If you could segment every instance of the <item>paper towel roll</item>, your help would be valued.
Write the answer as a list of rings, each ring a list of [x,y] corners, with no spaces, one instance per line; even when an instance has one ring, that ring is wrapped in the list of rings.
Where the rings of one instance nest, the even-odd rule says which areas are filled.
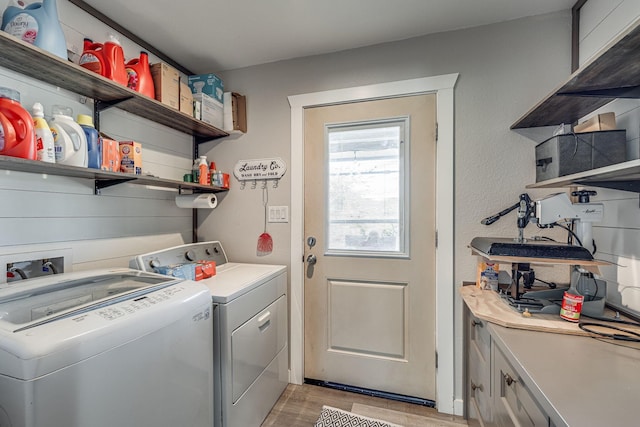
[[[191,194],[189,195],[179,195],[175,197],[176,205],[180,208],[187,208],[194,209],[192,208],[203,209],[214,209],[217,205],[217,199],[215,194]]]

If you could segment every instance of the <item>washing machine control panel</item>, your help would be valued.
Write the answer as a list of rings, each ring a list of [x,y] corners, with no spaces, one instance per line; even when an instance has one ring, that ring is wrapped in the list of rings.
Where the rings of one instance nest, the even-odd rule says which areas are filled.
[[[174,286],[162,290],[147,294],[135,299],[112,306],[108,306],[95,311],[99,316],[106,320],[113,320],[126,315],[133,314],[137,312],[154,306],[170,299],[175,294],[183,289],[181,286]]]

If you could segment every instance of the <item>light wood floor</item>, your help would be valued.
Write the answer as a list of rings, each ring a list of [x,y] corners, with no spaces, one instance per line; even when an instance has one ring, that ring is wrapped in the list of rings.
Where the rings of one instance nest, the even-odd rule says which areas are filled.
[[[319,415],[323,405],[327,405],[349,411],[355,403],[382,408],[414,415],[434,417],[446,421],[452,421],[465,422],[461,418],[439,413],[435,409],[413,404],[400,402],[317,386],[305,384],[301,385],[289,384],[287,388],[263,423],[261,427],[308,427],[313,426]]]

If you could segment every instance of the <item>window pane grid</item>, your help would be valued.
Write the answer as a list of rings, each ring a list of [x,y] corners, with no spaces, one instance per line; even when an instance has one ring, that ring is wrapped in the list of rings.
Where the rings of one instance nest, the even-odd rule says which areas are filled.
[[[403,202],[401,195],[403,188],[403,132],[404,121],[395,121],[391,123],[387,122],[333,126],[327,129],[328,177],[327,205],[328,209],[327,240],[327,252],[400,253],[404,249]]]

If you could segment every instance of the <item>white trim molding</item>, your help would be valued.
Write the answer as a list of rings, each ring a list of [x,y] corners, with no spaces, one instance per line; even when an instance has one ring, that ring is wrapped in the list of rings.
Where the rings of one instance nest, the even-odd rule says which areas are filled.
[[[302,384],[304,377],[304,267],[303,261],[304,250],[304,108],[351,102],[432,93],[437,93],[437,118],[438,126],[436,192],[436,227],[438,234],[438,246],[436,252],[436,350],[438,354],[438,367],[436,377],[436,402],[439,412],[462,415],[460,404],[455,402],[455,374],[456,370],[454,348],[454,131],[454,89],[459,74],[448,74],[439,76],[429,77],[290,96],[288,98],[291,109],[291,272],[290,309],[290,383]]]

